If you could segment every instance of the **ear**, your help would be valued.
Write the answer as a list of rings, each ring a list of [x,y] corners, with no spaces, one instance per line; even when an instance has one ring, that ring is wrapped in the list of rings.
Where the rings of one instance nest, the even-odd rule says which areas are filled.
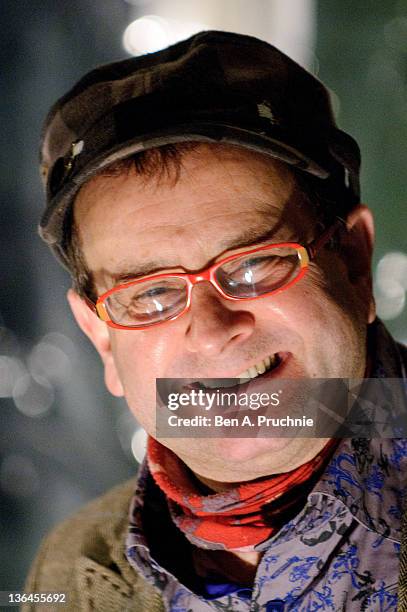
[[[345,255],[349,279],[352,284],[361,291],[362,297],[368,305],[368,323],[373,322],[376,316],[376,309],[373,295],[371,270],[374,241],[374,223],[373,216],[369,208],[363,204],[359,204],[350,212],[346,220],[347,230],[341,241],[341,250]]]
[[[105,322],[100,320],[81,297],[71,288],[67,294],[67,299],[69,303],[75,319],[82,331],[86,334],[93,344],[101,357],[104,367],[104,374],[106,386],[112,395],[119,397],[124,396],[124,391],[116,366],[112,350],[109,329]]]

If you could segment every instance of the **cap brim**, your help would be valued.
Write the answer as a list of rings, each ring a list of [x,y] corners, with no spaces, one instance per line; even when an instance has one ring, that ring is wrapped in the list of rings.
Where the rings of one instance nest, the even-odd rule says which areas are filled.
[[[47,242],[60,262],[67,267],[67,260],[63,247],[66,216],[75,197],[80,189],[88,180],[113,163],[139,152],[169,144],[174,144],[182,142],[199,142],[231,144],[262,153],[279,160],[287,163],[322,179],[329,178],[329,171],[297,149],[277,139],[245,129],[220,123],[210,122],[201,122],[180,125],[143,136],[138,136],[109,149],[86,165],[73,175],[51,200],[42,217],[39,228],[39,232],[43,240]]]

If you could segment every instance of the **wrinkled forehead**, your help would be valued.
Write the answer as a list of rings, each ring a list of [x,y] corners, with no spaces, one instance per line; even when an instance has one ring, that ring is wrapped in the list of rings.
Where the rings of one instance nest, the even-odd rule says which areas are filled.
[[[314,224],[307,204],[299,192],[293,172],[283,162],[277,162],[264,155],[232,147],[200,146],[182,156],[180,165],[171,172],[160,172],[139,174],[133,166],[93,178],[81,189],[75,205],[75,224],[80,236],[81,248],[88,268],[100,288],[109,289],[119,279],[145,276],[159,271],[182,268],[186,271],[203,269],[226,252],[238,250],[265,241],[301,240],[309,236]]]
[[[144,206],[146,198],[159,207],[174,209],[178,202],[181,209],[187,201],[187,214],[192,218],[207,200],[218,200],[220,205],[225,201],[239,211],[239,204],[244,204],[244,199],[255,210],[284,215],[288,223],[292,223],[302,216],[308,216],[311,208],[298,183],[297,177],[291,166],[267,155],[230,145],[201,144],[177,154],[176,159],[170,156],[158,160],[153,151],[148,152],[140,165],[129,159],[91,179],[82,187],[76,199],[74,213],[76,225],[80,228],[86,223],[88,217],[97,216],[101,219],[107,214],[119,213],[122,203],[130,204],[135,212],[138,208],[146,223],[145,230],[154,218],[153,204],[149,207]]]

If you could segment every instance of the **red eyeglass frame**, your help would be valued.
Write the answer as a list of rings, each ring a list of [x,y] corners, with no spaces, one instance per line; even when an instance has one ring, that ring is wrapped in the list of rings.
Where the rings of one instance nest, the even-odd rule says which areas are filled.
[[[85,300],[90,309],[103,321],[109,326],[116,329],[131,330],[143,330],[174,321],[190,309],[192,289],[195,284],[206,281],[210,283],[223,298],[232,301],[242,301],[258,299],[285,291],[304,277],[309,267],[309,262],[313,260],[318,252],[332,237],[339,228],[344,226],[343,219],[337,218],[335,222],[330,226],[317,238],[305,246],[293,242],[275,243],[254,248],[246,251],[231,255],[196,273],[163,273],[140,278],[115,286],[98,297],[96,304],[87,297]],[[216,270],[224,264],[240,257],[267,250],[276,247],[291,247],[297,250],[300,260],[300,270],[297,276],[284,286],[258,296],[240,298],[227,295],[218,283],[215,277]],[[118,324],[111,319],[104,302],[112,294],[124,288],[154,279],[169,278],[181,278],[187,282],[187,300],[184,308],[171,318],[144,325],[128,326]]]

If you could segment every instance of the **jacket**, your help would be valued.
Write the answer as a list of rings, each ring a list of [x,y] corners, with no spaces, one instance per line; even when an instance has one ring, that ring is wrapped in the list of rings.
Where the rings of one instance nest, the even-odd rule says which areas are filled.
[[[25,594],[51,591],[67,593],[67,605],[60,608],[69,612],[127,612],[164,612],[165,608],[159,592],[132,569],[125,556],[125,536],[128,526],[128,509],[136,481],[132,479],[116,487],[103,496],[93,501],[72,517],[60,524],[44,541],[28,576],[24,590]],[[398,612],[407,612],[407,511],[404,511],[400,563]],[[33,604],[24,604],[21,612],[49,612],[49,605]]]
[[[56,606],[56,609],[72,612],[127,612],[163,612],[165,608],[158,592],[132,569],[125,556],[124,549],[125,533],[128,527],[128,509],[135,485],[134,478],[116,487],[90,503],[73,516],[57,526],[43,542],[28,576],[24,589],[24,593],[38,593],[51,592],[66,593],[67,605]],[[50,612],[50,604],[23,604],[22,611]]]

